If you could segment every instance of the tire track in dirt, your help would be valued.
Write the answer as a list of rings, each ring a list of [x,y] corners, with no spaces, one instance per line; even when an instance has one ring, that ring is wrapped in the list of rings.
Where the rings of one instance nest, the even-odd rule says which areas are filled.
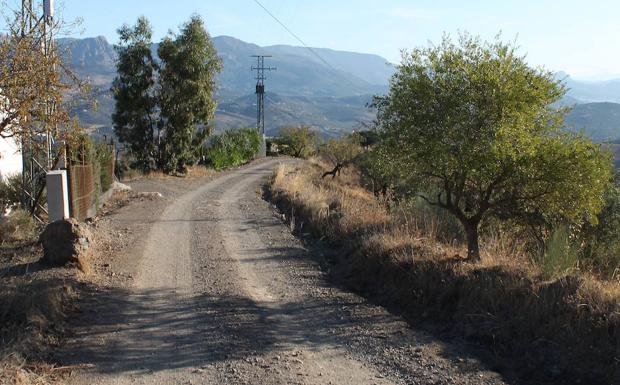
[[[58,357],[62,365],[93,364],[92,370],[77,372],[70,382],[75,385],[98,384],[464,384],[503,384],[496,374],[486,370],[474,361],[423,333],[409,329],[403,320],[353,294],[330,285],[313,256],[275,215],[270,205],[259,197],[260,186],[280,160],[266,160],[235,170],[177,196],[163,209],[159,205],[124,208],[123,217],[142,217],[140,210],[156,208],[162,212],[143,233],[146,240],[124,250],[123,259],[139,258],[134,285],[95,288],[83,306],[84,310],[74,323],[75,334]],[[183,179],[164,182],[182,184]]]

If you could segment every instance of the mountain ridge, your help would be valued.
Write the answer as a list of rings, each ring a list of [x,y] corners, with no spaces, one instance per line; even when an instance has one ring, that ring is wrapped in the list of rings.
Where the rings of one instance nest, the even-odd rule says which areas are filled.
[[[219,104],[215,120],[216,129],[220,131],[245,125],[255,125],[254,73],[249,69],[255,64],[251,55],[259,54],[272,55],[265,64],[277,67],[277,71],[267,74],[267,109],[266,120],[268,133],[273,134],[283,125],[306,124],[313,126],[328,137],[363,127],[365,122],[372,120],[373,114],[366,106],[374,94],[386,94],[390,78],[396,69],[395,65],[378,55],[335,50],[327,48],[311,48],[283,45],[261,46],[224,35],[213,38],[213,42],[224,64],[223,70],[219,77],[219,87],[216,94]],[[583,129],[594,139],[599,141],[620,139],[620,126],[617,122],[617,112],[620,106],[620,79],[596,82],[586,82],[575,80],[565,73],[557,72],[556,78],[565,82],[568,92],[559,105],[572,106],[573,110],[567,116],[567,128],[576,131]],[[99,111],[89,111],[85,105],[74,110],[86,125],[105,127],[110,133],[113,99],[109,90],[115,74],[116,52],[103,36],[79,39],[73,38],[59,39],[59,46],[69,53],[68,60],[78,75],[91,81],[98,90]],[[157,43],[152,48],[156,54]]]

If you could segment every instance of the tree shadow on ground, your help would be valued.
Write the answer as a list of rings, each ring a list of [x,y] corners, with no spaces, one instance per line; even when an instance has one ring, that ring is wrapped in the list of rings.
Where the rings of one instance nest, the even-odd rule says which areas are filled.
[[[135,290],[129,291],[118,289],[98,290],[92,287],[84,287],[82,293],[87,297],[81,307],[88,310],[79,316],[72,325],[75,333],[56,358],[63,365],[94,364],[97,371],[105,373],[150,372],[178,368],[195,367],[227,359],[241,359],[251,354],[259,354],[278,351],[294,345],[304,345],[311,348],[337,344],[338,339],[352,339],[351,321],[339,315],[344,307],[349,310],[362,303],[349,303],[327,304],[323,302],[284,303],[276,305],[272,303],[257,303],[247,298],[236,296],[184,295],[171,290]],[[380,315],[371,322],[378,323],[383,322]],[[334,336],[334,330],[339,330],[338,335]]]

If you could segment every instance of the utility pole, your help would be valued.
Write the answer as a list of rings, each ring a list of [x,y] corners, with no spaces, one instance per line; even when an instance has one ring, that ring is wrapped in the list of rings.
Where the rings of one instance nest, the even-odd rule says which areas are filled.
[[[265,91],[264,80],[266,79],[265,75],[265,71],[274,71],[278,69],[274,67],[264,67],[264,59],[267,57],[272,57],[269,55],[251,55],[257,58],[257,67],[251,66],[252,71],[256,70],[257,72],[256,80],[257,80],[256,86],[257,104],[257,130],[262,136],[262,142],[259,156],[263,157],[266,156],[265,129],[265,114],[264,97]]]
[[[26,209],[38,220],[42,221],[36,214],[37,209],[47,214],[46,208],[40,202],[45,184],[45,174],[53,168],[53,154],[55,127],[51,127],[46,123],[42,123],[47,125],[45,133],[33,137],[29,136],[23,139],[21,144],[22,158],[22,174],[23,202]],[[41,50],[46,57],[54,54],[52,29],[54,12],[54,0],[49,0],[21,0],[21,38],[34,38],[32,49]],[[46,114],[51,114],[56,107],[53,101],[45,101],[46,107]]]

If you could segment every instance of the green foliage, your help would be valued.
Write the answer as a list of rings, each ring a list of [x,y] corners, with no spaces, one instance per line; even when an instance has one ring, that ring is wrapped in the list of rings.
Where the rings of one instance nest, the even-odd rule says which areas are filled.
[[[158,53],[161,63],[156,63],[151,52],[152,29],[147,19],[141,16],[133,27],[124,26],[118,30],[120,42],[115,48],[119,56],[117,67],[118,74],[113,86],[116,106],[113,118],[115,131],[121,142],[129,143],[131,152],[136,160],[134,165],[145,173],[158,166],[170,173],[184,173],[188,165],[194,164],[204,158],[203,147],[212,130],[207,125],[214,115],[216,105],[213,96],[216,86],[216,76],[221,69],[221,61],[199,16],[192,16],[177,35],[168,35],[159,45]]]
[[[322,156],[336,165],[345,165],[352,162],[363,153],[363,149],[361,145],[363,139],[362,136],[356,133],[351,133],[353,134],[346,135],[341,138],[335,138],[329,139],[325,145],[320,147],[320,153]]]
[[[21,174],[13,174],[0,181],[0,215],[2,215],[7,208],[14,207],[20,206],[21,202],[22,192],[22,183],[23,183]]]
[[[74,136],[69,144],[69,159],[72,164],[92,164],[95,176],[96,191],[105,192],[110,188],[114,177],[111,172],[111,166],[114,161],[114,156],[112,148],[107,143],[96,143],[86,133],[79,133]]]
[[[282,147],[282,154],[300,158],[307,158],[315,154],[317,150],[319,138],[317,132],[311,130],[310,127],[302,125],[303,126],[294,126],[284,127],[280,129],[280,139]]]
[[[169,172],[185,172],[187,165],[196,162],[195,149],[192,145],[197,125],[205,125],[214,116],[216,105],[213,96],[216,85],[216,76],[223,66],[220,59],[201,18],[195,14],[182,28],[179,35],[166,37],[161,43],[158,50],[158,54],[161,60],[160,83],[160,102],[162,127],[165,133],[164,159],[165,159],[164,169]]]
[[[597,224],[593,225],[585,224],[578,236],[583,245],[581,257],[581,263],[583,267],[593,271],[604,278],[612,278],[617,277],[620,266],[620,189],[614,186],[608,190],[605,196],[605,206],[599,214],[597,218]]]
[[[35,221],[31,215],[26,210],[18,209],[10,213],[10,215],[6,217],[0,217],[0,243],[9,242],[17,242],[32,241],[36,239],[39,230]]]
[[[363,147],[367,148],[376,145],[379,141],[380,136],[378,132],[375,130],[363,130],[365,131],[361,131],[357,132],[361,139],[360,143]]]
[[[610,157],[591,141],[577,135],[562,132],[566,110],[552,107],[566,92],[563,86],[550,71],[529,67],[523,57],[517,55],[515,46],[499,41],[485,42],[463,33],[456,44],[445,36],[440,44],[406,53],[391,82],[390,92],[386,97],[376,98],[374,105],[378,108],[378,124],[383,132],[383,147],[400,180],[406,182],[412,194],[417,193],[430,204],[446,209],[461,222],[467,234],[469,258],[479,258],[478,233],[480,222],[489,217],[527,221],[557,218],[578,222],[585,218],[594,222],[603,205],[603,194],[610,184],[611,170]]]
[[[546,250],[540,262],[541,272],[546,279],[550,279],[559,278],[566,275],[572,271],[577,265],[579,257],[579,251],[577,246],[570,240],[570,232],[566,226],[558,226],[552,233],[546,244]]]
[[[369,151],[365,151],[356,159],[355,163],[359,168],[361,175],[361,180],[365,187],[371,189],[377,196],[381,195],[386,199],[389,192],[395,188],[398,181],[398,174],[388,153],[388,148],[382,146],[380,141],[380,144],[374,147]]]
[[[114,161],[114,155],[111,146],[105,143],[98,143],[94,145],[95,155],[95,162],[99,165],[100,171],[100,181],[101,191],[105,192],[109,190],[113,182],[113,178],[111,166]]]
[[[208,161],[214,168],[218,170],[226,168],[239,166],[248,162],[254,158],[258,152],[260,148],[262,138],[256,129],[250,128],[228,131],[212,138],[211,146],[208,151]]]
[[[136,159],[136,167],[147,173],[152,167],[155,154],[154,131],[157,120],[156,111],[157,105],[156,80],[157,65],[152,57],[151,48],[152,27],[145,17],[140,17],[132,28],[126,24],[118,30],[120,44],[114,47],[118,55],[117,65],[117,75],[114,81],[112,89],[115,100],[115,110],[112,116],[115,133],[121,142],[129,143],[131,153]]]

